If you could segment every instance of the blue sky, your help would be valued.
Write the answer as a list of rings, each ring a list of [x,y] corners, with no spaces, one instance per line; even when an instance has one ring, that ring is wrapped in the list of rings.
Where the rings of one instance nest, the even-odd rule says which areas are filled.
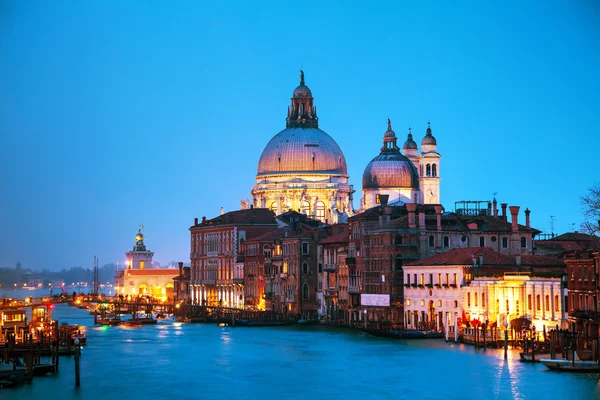
[[[215,217],[223,206],[227,211],[239,208],[239,199],[249,197],[260,153],[271,137],[284,128],[287,108],[302,65],[319,111],[320,127],[334,137],[345,154],[358,208],[363,168],[378,153],[388,116],[402,142],[410,125],[419,142],[430,119],[442,158],[440,170],[442,204],[450,211],[458,200],[488,200],[497,192],[499,201],[530,208],[533,227],[549,232],[551,215],[555,217],[555,232],[565,232],[583,221],[579,199],[600,177],[597,166],[600,124],[600,7],[593,1],[563,2],[368,2],[275,2],[119,1],[92,2],[5,1],[0,4],[0,266],[14,266],[19,259],[27,267],[56,269],[78,265],[91,266],[95,254],[102,264],[124,259],[124,254],[133,244],[137,226],[145,224],[146,243],[160,263],[189,260],[189,228],[195,217]]]

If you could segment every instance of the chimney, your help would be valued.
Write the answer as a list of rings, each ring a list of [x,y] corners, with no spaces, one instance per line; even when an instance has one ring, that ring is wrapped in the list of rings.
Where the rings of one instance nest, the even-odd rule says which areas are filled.
[[[203,216],[202,219],[202,223],[205,223],[206,221],[206,216]]]
[[[493,214],[494,216],[498,216],[498,214],[497,201],[495,197],[494,196],[493,203]]]
[[[183,262],[178,262],[179,272],[179,276],[182,276],[183,268]]]
[[[387,205],[384,209],[385,215],[385,222],[388,223],[392,220],[391,219],[392,208],[388,206]]]
[[[489,202],[488,203],[487,215],[490,216],[492,215],[492,204],[493,203]]]
[[[525,210],[526,220],[526,227],[529,228],[530,228],[530,211],[528,208]]]
[[[415,209],[416,211],[417,204],[413,203],[407,203],[406,206],[408,213],[408,227],[412,229],[416,228],[415,213]]]
[[[441,220],[442,206],[440,205],[435,205],[434,207],[436,214],[436,227],[438,231],[442,231]]]
[[[198,225],[198,218],[194,218],[194,225]]]
[[[224,208],[222,207],[221,206],[220,213],[222,216],[225,212]]]
[[[422,204],[419,208],[419,228],[421,229],[425,229],[425,208]]]
[[[518,206],[511,206],[509,207],[512,219],[512,231],[514,232],[518,232],[518,215],[520,207]]]
[[[253,209],[253,204],[251,204],[250,207],[250,209]]]
[[[504,220],[506,221],[507,219],[506,211],[507,207],[507,203],[502,203],[501,205],[502,211],[502,215],[501,215]]]
[[[515,264],[516,266],[520,266],[521,264],[521,255],[516,255],[515,258]]]

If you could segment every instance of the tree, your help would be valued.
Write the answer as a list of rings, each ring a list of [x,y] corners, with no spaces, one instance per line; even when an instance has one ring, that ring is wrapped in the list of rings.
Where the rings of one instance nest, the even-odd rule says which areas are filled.
[[[588,190],[587,194],[582,197],[581,201],[585,218],[590,222],[586,225],[590,231],[592,230],[591,234],[598,230],[600,222],[600,183],[596,183]]]

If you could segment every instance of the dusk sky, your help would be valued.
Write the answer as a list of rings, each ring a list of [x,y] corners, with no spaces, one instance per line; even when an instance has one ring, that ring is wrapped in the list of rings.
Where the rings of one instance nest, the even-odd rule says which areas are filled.
[[[410,125],[419,144],[429,120],[441,154],[441,201],[449,212],[458,200],[491,200],[495,192],[499,202],[515,205],[531,209],[531,226],[549,233],[551,216],[555,216],[555,233],[578,229],[583,220],[580,198],[600,177],[597,152],[600,145],[600,9],[596,1],[500,2],[484,6],[477,2],[346,2],[54,1],[3,1],[0,5],[0,265],[13,267],[19,259],[24,267],[57,269],[91,265],[96,254],[101,265],[124,260],[124,253],[133,246],[138,225],[145,225],[146,244],[162,265],[174,260],[189,263],[189,228],[195,217],[216,217],[221,207],[228,211],[239,209],[240,199],[250,198],[259,158],[269,139],[285,127],[285,115],[302,66],[318,110],[320,127],[336,140],[346,157],[351,182],[355,187],[354,207],[360,207],[362,170],[379,152],[388,116],[401,144]]]

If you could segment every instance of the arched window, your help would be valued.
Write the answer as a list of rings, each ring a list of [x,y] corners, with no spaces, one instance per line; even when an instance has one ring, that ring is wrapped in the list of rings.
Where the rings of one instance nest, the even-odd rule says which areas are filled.
[[[435,177],[437,176],[437,166],[436,164],[432,164],[432,176]]]
[[[305,214],[306,215],[310,216],[310,203],[307,201],[302,201],[301,209],[301,213]]]
[[[525,237],[521,237],[521,248],[526,248],[527,246],[527,241]]]
[[[432,165],[428,164],[426,166],[426,176],[429,176],[427,177],[431,176],[431,166]]]
[[[324,222],[325,218],[325,204],[322,202],[320,201],[316,203],[316,219],[321,221]]]
[[[432,234],[430,237],[429,235],[429,247],[434,247],[435,244],[434,237]]]
[[[549,295],[546,295],[545,298],[545,311],[549,312],[550,310],[550,300]]]
[[[481,296],[482,298],[482,302],[481,300],[482,307],[485,307],[485,293],[480,294],[483,296]]]
[[[482,235],[479,240],[479,247],[485,247],[485,239]]]
[[[275,214],[276,216],[278,213],[278,206],[277,202],[273,201],[275,202],[272,202],[270,208]]]
[[[505,237],[503,237],[502,240],[502,248],[507,248],[508,246],[508,239]]]
[[[302,273],[306,275],[307,273],[308,275],[308,265],[305,261],[302,266]]]
[[[304,283],[303,286],[302,292],[303,300],[308,300],[309,298],[309,287],[307,283]]]
[[[444,236],[443,241],[443,246],[445,247],[449,247],[449,238],[448,236]]]

